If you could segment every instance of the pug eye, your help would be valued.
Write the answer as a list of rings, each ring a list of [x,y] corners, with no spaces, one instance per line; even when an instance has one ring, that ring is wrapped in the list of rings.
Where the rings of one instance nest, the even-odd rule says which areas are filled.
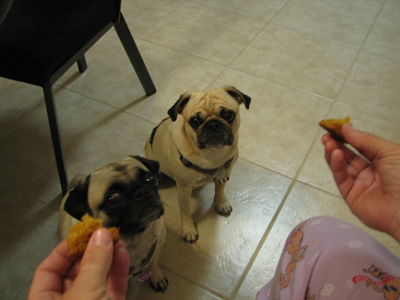
[[[114,193],[112,194],[108,197],[108,201],[112,206],[116,206],[120,204],[122,202],[123,198],[121,194],[119,193]]]
[[[235,113],[231,111],[228,111],[223,114],[223,118],[229,123],[233,122],[233,121],[235,118]]]
[[[145,182],[154,186],[158,186],[158,182],[157,177],[154,173],[146,173],[144,176],[144,178]]]
[[[195,129],[196,129],[200,126],[202,122],[200,118],[198,117],[194,117],[190,119],[189,124]]]

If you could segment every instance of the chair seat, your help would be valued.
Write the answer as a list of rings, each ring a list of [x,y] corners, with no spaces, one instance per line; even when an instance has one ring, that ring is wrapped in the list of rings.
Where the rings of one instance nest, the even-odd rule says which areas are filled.
[[[36,85],[43,86],[51,76],[66,60],[72,56],[102,29],[115,19],[118,12],[118,8],[115,0],[15,0],[9,12],[0,28],[0,76],[3,77]]]

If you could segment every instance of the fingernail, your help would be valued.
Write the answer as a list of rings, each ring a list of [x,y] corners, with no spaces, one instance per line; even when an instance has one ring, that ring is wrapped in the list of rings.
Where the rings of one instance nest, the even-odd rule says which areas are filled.
[[[112,242],[112,237],[109,231],[105,228],[102,228],[95,231],[91,238],[90,243],[97,246],[106,247]]]

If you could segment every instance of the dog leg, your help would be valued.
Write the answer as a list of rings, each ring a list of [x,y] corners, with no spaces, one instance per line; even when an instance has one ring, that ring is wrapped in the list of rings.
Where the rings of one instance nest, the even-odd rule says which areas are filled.
[[[227,199],[225,195],[224,190],[226,183],[226,182],[219,183],[218,181],[215,181],[215,194],[214,198],[215,208],[218,213],[225,216],[230,216],[231,211],[232,213],[232,208]]]
[[[159,253],[157,253],[157,254],[153,261],[150,263],[149,268],[151,275],[150,279],[152,288],[157,292],[165,292],[167,288],[169,283],[163,272],[158,265],[158,259]]]
[[[199,239],[199,234],[197,230],[191,215],[190,198],[192,191],[191,189],[185,189],[181,187],[177,182],[177,194],[179,203],[182,231],[182,238],[187,242],[194,243]]]

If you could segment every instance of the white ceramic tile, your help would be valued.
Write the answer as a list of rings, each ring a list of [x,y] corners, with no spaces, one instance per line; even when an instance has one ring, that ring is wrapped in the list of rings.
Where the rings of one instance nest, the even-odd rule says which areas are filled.
[[[122,12],[130,30],[134,38],[138,37],[146,31],[164,18],[182,4],[186,2],[185,0],[148,0],[144,1],[138,0],[131,1],[122,1]]]
[[[208,291],[204,290],[199,286],[189,281],[170,271],[166,270],[161,266],[165,275],[168,279],[169,283],[168,287],[165,293],[156,293],[150,286],[149,280],[145,282],[139,282],[137,278],[133,278],[129,280],[128,289],[126,299],[129,300],[145,299],[158,300],[171,300],[175,299],[196,300],[215,300],[222,299]]]
[[[359,227],[367,232],[390,249],[395,255],[400,256],[400,252],[396,241],[386,234],[369,229],[358,220],[351,212],[342,198],[328,194],[297,182],[293,188],[282,209],[273,227],[252,266],[235,299],[254,299],[257,293],[273,276],[285,242],[288,235],[293,228],[301,222],[309,218],[322,215],[335,217],[351,223]]]
[[[299,180],[318,187],[339,196],[340,194],[334,181],[330,170],[325,160],[324,153],[324,147],[320,138],[326,131],[321,128],[319,131],[319,137],[315,143],[308,157],[306,162],[301,171],[298,178]],[[379,118],[357,111],[346,106],[335,104],[329,114],[326,118],[343,118],[349,115],[354,127],[360,130],[370,132],[377,135],[395,142],[400,142],[400,135],[398,134],[400,130],[400,126]],[[319,127],[317,123],[315,127]]]
[[[44,107],[44,99],[43,90],[41,87],[6,79],[0,77],[0,97],[1,101],[0,118],[0,140],[10,134],[21,124],[23,125],[27,120],[35,116],[40,109]],[[56,98],[62,93],[62,89],[54,86],[54,94]]]
[[[400,61],[396,61],[366,52],[362,51],[349,74],[337,99],[337,101],[344,104],[361,110],[384,119],[400,124],[399,114],[400,108],[400,87],[398,83],[400,79]]]
[[[253,98],[248,111],[241,106],[241,125],[239,131],[240,140],[239,141],[240,157],[292,177],[295,175],[310,148],[318,130],[317,123],[327,114],[331,105],[330,101],[284,86],[234,70],[228,69],[214,81],[213,85],[218,86],[224,84],[233,85],[244,93]]]
[[[157,124],[167,116],[167,111],[178,99],[180,95],[188,91],[193,91],[205,89],[210,82],[223,70],[223,66],[215,63],[147,42],[139,41],[137,43],[155,85],[157,89],[157,93],[148,98],[146,97],[142,87],[124,51],[120,52],[87,76],[75,84],[71,89],[92,98],[92,97],[110,105],[127,111],[141,117],[152,121]]]
[[[377,19],[363,47],[363,50],[384,56],[393,59],[400,60],[400,55],[399,51],[400,43],[400,24],[399,15],[387,13],[382,12]]]
[[[352,3],[350,4],[355,5],[365,8],[368,8],[374,10],[379,11],[385,2],[385,0],[354,0],[350,2]],[[347,0],[332,0],[335,2],[347,5],[351,3]],[[331,0],[326,0],[329,1]],[[393,0],[395,1],[397,0]]]
[[[3,213],[0,223],[1,230],[0,235],[0,267],[2,271],[0,277],[0,299],[12,299],[31,279],[36,268],[41,262],[50,252],[53,247],[58,244],[57,225],[57,219],[58,215],[57,211],[49,208],[32,198],[23,194],[3,183],[0,183],[0,208]]]
[[[160,256],[160,263],[175,272],[225,297],[229,296],[235,286],[275,212],[291,181],[285,178],[239,159],[234,167],[232,175],[225,189],[226,195],[234,211],[230,217],[224,217],[217,214],[212,204],[214,194],[214,188],[212,184],[196,191],[193,195],[192,203],[194,208],[193,215],[194,220],[198,227],[200,237],[196,244],[190,244],[183,241],[180,235],[180,220],[175,187],[171,186],[165,190],[160,190],[161,197],[166,204],[165,223],[169,230],[166,242]]]
[[[58,177],[52,145],[46,111],[43,106],[34,117],[27,119],[16,128],[13,133],[3,140],[3,147],[1,148],[0,163],[1,170],[0,175],[1,180],[7,183],[15,188],[43,201],[48,204],[62,191],[58,182]]]
[[[146,32],[140,37],[146,40],[213,61],[225,65],[232,61],[239,53],[255,36],[267,23],[206,6],[188,2],[174,11]]]
[[[279,13],[273,20],[272,23],[300,31],[313,35],[351,45],[356,47],[360,47],[365,39],[379,10],[369,8],[363,5],[354,5],[352,1],[329,1],[323,0],[319,1],[313,0],[299,0],[297,1],[290,1]]]
[[[382,9],[382,12],[390,13],[393,14],[400,15],[400,3],[396,0],[387,0],[384,5]]]
[[[102,37],[85,53],[85,57],[87,64],[87,70],[83,73],[79,72],[77,64],[74,64],[55,84],[67,88],[74,84],[77,81],[81,79],[92,71],[111,56],[123,48],[121,43],[114,28],[112,28]]]
[[[66,91],[57,98],[57,106],[66,166],[70,179],[77,173],[89,173],[98,169],[111,162],[119,160],[131,154],[141,155],[147,138],[150,134],[154,124],[72,92]],[[50,203],[60,192],[60,188],[55,160],[45,111],[42,107],[36,118],[32,118],[16,129],[14,134],[6,139],[5,147],[1,149],[0,165],[3,171],[0,175],[1,179],[13,186],[27,193],[31,194],[45,203]]]
[[[231,12],[232,12],[252,18],[268,22],[274,17],[277,13],[289,0],[244,0],[246,1],[240,0],[197,0],[196,3],[203,4]]]
[[[357,52],[355,48],[336,42],[330,41],[293,30],[270,24],[266,27],[236,59],[231,65],[231,67],[277,82],[316,94],[327,98],[334,99],[338,92],[356,56]]]

